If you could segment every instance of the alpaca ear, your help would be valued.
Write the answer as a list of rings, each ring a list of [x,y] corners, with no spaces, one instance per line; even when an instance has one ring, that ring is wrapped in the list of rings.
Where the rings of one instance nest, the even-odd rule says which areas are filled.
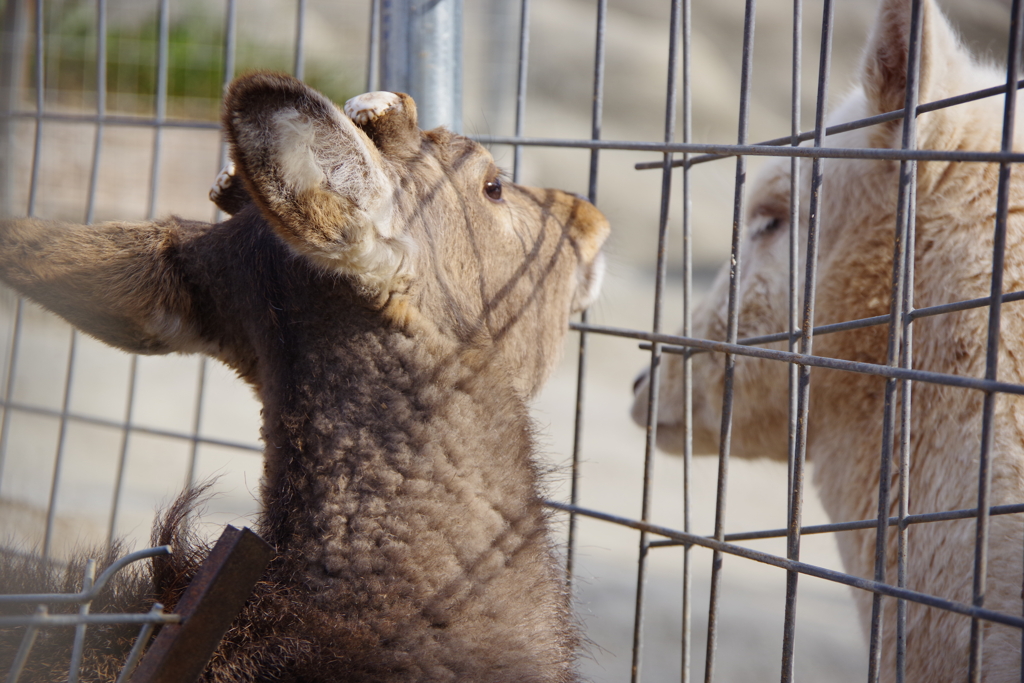
[[[389,157],[402,158],[418,153],[420,149],[420,130],[418,126],[416,105],[412,97],[404,93],[386,92],[381,91],[362,94],[347,101],[344,108],[345,113],[373,142],[384,155]]]
[[[252,202],[252,198],[242,178],[237,174],[234,162],[230,161],[220,172],[214,182],[209,192],[209,198],[220,210],[229,215],[235,215]]]
[[[192,276],[210,271],[207,264],[202,262],[200,242],[207,232],[195,224],[184,225],[175,220],[140,223],[106,223],[86,226],[33,219],[0,220],[0,280],[97,339],[130,352],[148,354],[209,351],[219,333],[221,317],[201,318],[201,308],[195,304],[194,293],[201,288],[200,279]]]
[[[321,266],[353,277],[369,297],[386,297],[402,274],[406,246],[394,196],[399,181],[373,141],[328,99],[291,77],[260,73],[237,79],[229,89],[225,102],[224,121],[237,173],[243,177],[253,199],[281,237],[296,252]]]
[[[882,0],[872,34],[867,47],[862,70],[862,84],[872,109],[871,114],[884,113],[904,108],[906,95],[908,50],[912,24],[912,0]],[[972,63],[971,58],[933,0],[921,0],[922,34],[919,80],[919,102],[924,103],[948,97],[970,89],[967,72]]]

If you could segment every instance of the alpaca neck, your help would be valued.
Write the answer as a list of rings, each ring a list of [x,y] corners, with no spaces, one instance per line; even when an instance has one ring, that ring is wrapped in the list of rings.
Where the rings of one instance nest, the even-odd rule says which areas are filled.
[[[298,358],[296,370],[309,369],[316,381],[289,384],[281,402],[265,408],[268,461],[262,531],[287,556],[289,581],[307,608],[350,630],[372,632],[381,663],[390,661],[390,653],[454,671],[476,667],[481,679],[503,670],[507,681],[570,681],[576,636],[569,617],[567,596],[552,555],[542,499],[538,496],[529,420],[525,402],[480,354],[440,349],[401,332],[371,335]]]
[[[305,546],[330,575],[336,569],[327,538],[345,548],[352,542],[384,543],[393,538],[410,543],[426,532],[442,535],[465,525],[466,520],[453,517],[461,509],[481,532],[479,543],[488,543],[537,501],[528,414],[524,402],[501,380],[488,381],[489,367],[471,354],[395,332],[355,334],[341,342],[305,354],[282,376],[311,378],[289,383],[283,392],[270,388],[284,400],[265,408],[268,465],[264,493],[267,533],[275,543],[288,547]]]

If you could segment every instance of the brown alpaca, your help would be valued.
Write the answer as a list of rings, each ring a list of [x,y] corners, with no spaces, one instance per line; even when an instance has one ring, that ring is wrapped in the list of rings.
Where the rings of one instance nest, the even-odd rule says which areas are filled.
[[[258,73],[235,81],[225,98],[224,121],[235,167],[253,201],[247,202],[230,178],[218,198],[237,215],[217,226],[171,219],[153,223],[112,223],[85,227],[25,219],[5,222],[0,229],[0,278],[105,343],[140,353],[203,352],[226,363],[254,387],[262,402],[265,465],[259,533],[278,550],[278,558],[205,674],[205,681],[574,681],[578,637],[547,528],[526,401],[537,392],[558,357],[570,313],[587,305],[597,292],[606,220],[590,203],[562,191],[527,188],[503,181],[489,154],[476,143],[443,129],[419,131],[413,100],[404,94],[373,93],[352,99],[343,113],[323,96],[289,77]]]

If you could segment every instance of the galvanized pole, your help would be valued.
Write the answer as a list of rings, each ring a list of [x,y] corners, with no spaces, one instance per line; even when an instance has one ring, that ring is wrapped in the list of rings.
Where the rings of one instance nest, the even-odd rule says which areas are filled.
[[[463,0],[381,0],[381,89],[409,93],[416,101],[420,125],[424,130],[444,125],[457,132],[462,130],[462,40]]]

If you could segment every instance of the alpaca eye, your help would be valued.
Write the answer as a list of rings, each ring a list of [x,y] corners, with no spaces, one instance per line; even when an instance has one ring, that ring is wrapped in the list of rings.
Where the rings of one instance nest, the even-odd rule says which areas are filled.
[[[502,197],[502,184],[500,178],[496,178],[485,183],[484,188],[485,194],[493,201],[500,201]]]
[[[775,217],[764,217],[758,226],[757,225],[753,232],[753,236],[759,236],[771,234],[777,231],[783,226],[788,225],[788,221]]]

